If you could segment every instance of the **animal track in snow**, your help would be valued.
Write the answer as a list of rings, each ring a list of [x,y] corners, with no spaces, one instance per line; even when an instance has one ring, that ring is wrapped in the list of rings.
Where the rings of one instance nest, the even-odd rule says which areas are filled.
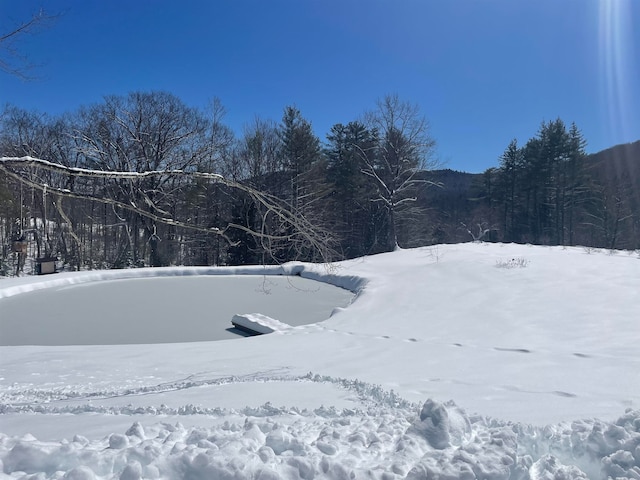
[[[561,391],[553,391],[552,394],[563,397],[572,398],[577,397],[577,395],[572,393]]]
[[[522,353],[531,353],[531,350],[522,348],[508,348],[498,347],[494,347],[494,350],[507,352]]]

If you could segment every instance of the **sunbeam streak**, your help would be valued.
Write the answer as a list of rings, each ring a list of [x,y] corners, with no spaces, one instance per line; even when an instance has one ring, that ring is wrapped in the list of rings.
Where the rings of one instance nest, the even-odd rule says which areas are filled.
[[[614,1],[610,0],[600,0],[599,5],[599,60],[601,76],[601,99],[605,113],[606,131],[614,139],[631,138],[630,126],[631,122],[631,74],[634,61],[631,38],[631,2],[627,0]]]

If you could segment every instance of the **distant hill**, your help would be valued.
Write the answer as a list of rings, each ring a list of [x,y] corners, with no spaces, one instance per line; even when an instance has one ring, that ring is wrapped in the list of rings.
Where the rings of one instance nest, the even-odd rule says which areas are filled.
[[[640,140],[632,143],[618,145],[599,152],[594,154],[588,155],[586,159],[586,165],[592,176],[597,178],[604,183],[609,184],[615,183],[621,185],[626,185],[636,191],[635,200],[638,201],[640,196]],[[636,207],[640,207],[639,203]]]
[[[593,174],[601,178],[628,178],[640,180],[640,140],[635,142],[617,145],[595,153],[587,155],[585,160],[586,166]],[[445,194],[458,193],[462,191],[468,191],[483,175],[447,169],[429,171],[429,179],[444,186],[440,193]]]
[[[587,168],[592,178],[598,182],[614,199],[613,206],[619,201],[621,208],[621,216],[628,217],[631,224],[631,235],[636,236],[636,242],[630,245],[635,246],[640,243],[640,200],[640,140],[632,143],[618,145],[588,156],[586,160]]]
[[[468,191],[477,179],[482,177],[482,174],[475,174],[457,171],[448,169],[430,171],[427,178],[434,183],[442,185],[441,193],[454,194]]]
[[[595,232],[592,239],[582,237],[579,241],[600,246],[614,246],[618,248],[638,248],[640,244],[640,140],[632,143],[617,145],[585,157],[584,166],[589,178],[588,183],[591,194],[589,218],[582,220],[584,226],[593,222]],[[441,186],[427,189],[419,197],[419,203],[423,209],[428,210],[431,224],[438,226],[432,234],[432,241],[453,242],[468,240],[469,236],[463,225],[485,225],[492,228],[500,217],[500,211],[495,208],[491,175],[468,173],[447,169],[425,172],[424,177]],[[496,241],[501,240],[500,232],[496,229],[485,239]]]
[[[592,163],[611,162],[622,167],[626,164],[635,164],[635,172],[640,172],[640,140],[630,143],[617,145],[587,156],[587,161]]]

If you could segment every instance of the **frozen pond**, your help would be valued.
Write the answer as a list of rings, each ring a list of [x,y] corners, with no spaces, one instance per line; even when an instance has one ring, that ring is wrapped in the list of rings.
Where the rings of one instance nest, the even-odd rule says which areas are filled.
[[[330,285],[294,276],[229,276],[162,277],[112,280],[48,288],[0,299],[0,346],[32,345],[102,345],[193,342],[239,338],[239,332],[232,328],[231,321],[234,314],[261,313],[293,326],[318,322],[328,318],[334,308],[347,306],[353,298],[352,292]]]

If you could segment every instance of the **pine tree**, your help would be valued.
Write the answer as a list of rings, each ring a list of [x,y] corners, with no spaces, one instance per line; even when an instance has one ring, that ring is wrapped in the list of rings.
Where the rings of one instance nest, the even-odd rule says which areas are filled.
[[[334,125],[327,137],[327,145],[325,152],[327,159],[327,182],[331,188],[330,199],[331,207],[331,224],[334,232],[338,237],[344,254],[348,259],[368,253],[373,241],[368,227],[374,220],[371,216],[373,212],[371,202],[373,192],[365,178],[361,173],[363,155],[374,155],[377,140],[376,134],[370,130],[361,122],[355,121],[346,125],[338,124]]]
[[[293,208],[299,211],[304,211],[309,202],[312,189],[313,179],[311,173],[312,169],[322,158],[319,139],[313,132],[311,124],[303,118],[299,110],[291,105],[285,108],[279,131],[279,135],[282,143],[282,149],[281,156],[284,169],[288,174],[291,186],[289,199]]]
[[[588,200],[589,193],[588,178],[584,170],[586,141],[574,122],[572,123],[569,132],[566,166],[567,181],[564,205],[565,215],[568,232],[568,241],[569,245],[573,245],[575,236],[576,224],[576,219],[580,217],[580,210]]]
[[[500,158],[499,179],[499,200],[502,205],[502,228],[505,241],[515,241],[518,235],[518,230],[516,222],[517,211],[519,207],[518,202],[518,183],[521,172],[523,157],[523,150],[517,146],[517,139],[513,139],[503,154]]]

